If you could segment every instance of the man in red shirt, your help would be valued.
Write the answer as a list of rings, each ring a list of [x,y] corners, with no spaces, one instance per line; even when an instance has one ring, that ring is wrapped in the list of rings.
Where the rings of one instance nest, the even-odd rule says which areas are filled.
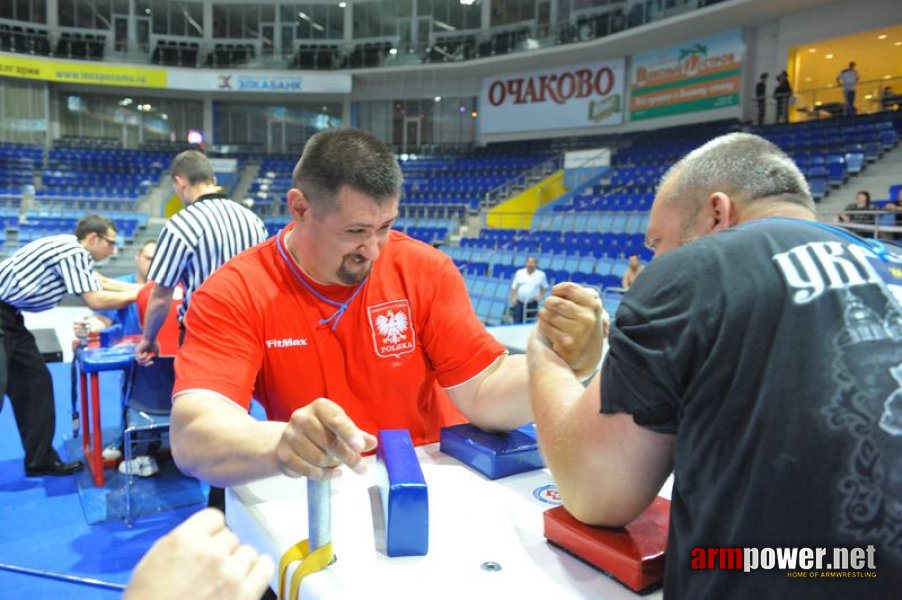
[[[229,486],[280,473],[328,480],[342,463],[361,470],[361,454],[375,449],[378,429],[408,428],[416,445],[436,441],[441,427],[465,420],[487,430],[509,430],[532,420],[524,356],[510,356],[474,316],[462,277],[447,255],[390,228],[397,215],[403,175],[388,148],[372,135],[351,128],[319,133],[308,141],[286,198],[293,222],[276,236],[232,259],[197,289],[186,317],[186,339],[177,357],[171,439],[174,458],[182,470],[218,486]],[[573,284],[568,294],[579,301],[551,300],[542,328],[580,377],[593,373],[599,361],[603,321],[600,300],[585,300],[590,291]],[[252,396],[265,407],[269,421],[259,422],[246,413]]]

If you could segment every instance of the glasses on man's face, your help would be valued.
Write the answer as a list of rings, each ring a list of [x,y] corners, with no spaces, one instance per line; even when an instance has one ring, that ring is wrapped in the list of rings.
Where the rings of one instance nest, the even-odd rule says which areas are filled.
[[[116,247],[116,239],[111,239],[105,236],[98,234],[98,237],[112,246]]]

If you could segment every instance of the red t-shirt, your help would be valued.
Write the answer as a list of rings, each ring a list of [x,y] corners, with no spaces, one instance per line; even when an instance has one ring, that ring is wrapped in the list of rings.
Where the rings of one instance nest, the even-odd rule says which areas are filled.
[[[178,310],[182,300],[182,294],[180,288],[176,288],[179,292],[174,295],[169,312],[157,335],[157,341],[160,356],[174,356],[178,350],[179,346],[178,342],[179,336]],[[156,284],[148,281],[139,291],[136,301],[140,325],[143,330],[146,311],[151,294]]]
[[[265,407],[269,419],[287,421],[293,411],[323,396],[339,404],[360,428],[374,434],[381,429],[408,428],[415,444],[437,441],[440,427],[464,421],[442,389],[464,383],[490,366],[506,349],[488,333],[475,316],[462,277],[450,258],[436,249],[394,231],[357,295],[351,300],[336,329],[319,321],[335,314],[336,307],[317,298],[300,279],[323,296],[337,302],[346,302],[357,288],[337,285],[322,286],[307,278],[295,264],[281,242],[291,225],[278,235],[234,258],[218,270],[194,293],[185,321],[187,335],[177,357],[175,394],[196,388],[216,391],[247,409],[253,396]]]

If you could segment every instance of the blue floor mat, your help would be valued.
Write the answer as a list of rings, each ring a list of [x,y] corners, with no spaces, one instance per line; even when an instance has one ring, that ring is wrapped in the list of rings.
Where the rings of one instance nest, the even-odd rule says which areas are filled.
[[[206,489],[198,480],[183,475],[171,459],[157,461],[161,471],[152,477],[132,477],[132,519],[191,506],[203,507],[206,503]],[[125,520],[125,494],[126,476],[112,468],[104,469],[105,485],[102,489],[95,486],[90,472],[86,467],[76,478],[78,493],[84,515],[87,523],[91,525],[101,523]],[[66,439],[66,452],[69,457],[82,457],[81,439]],[[110,438],[111,436],[104,435],[105,440]]]

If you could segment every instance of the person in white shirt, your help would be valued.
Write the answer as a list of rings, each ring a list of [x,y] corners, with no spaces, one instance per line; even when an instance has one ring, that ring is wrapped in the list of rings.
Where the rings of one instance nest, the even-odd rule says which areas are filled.
[[[512,308],[513,323],[521,323],[535,318],[538,310],[538,303],[549,287],[548,281],[544,272],[538,268],[538,260],[531,255],[527,259],[525,268],[519,269],[514,276],[511,288],[510,301]]]
[[[856,86],[859,79],[858,72],[855,70],[856,62],[850,62],[848,67],[840,72],[837,77],[837,83],[842,86],[845,101],[844,112],[844,116],[851,116],[856,114],[855,103]]]

